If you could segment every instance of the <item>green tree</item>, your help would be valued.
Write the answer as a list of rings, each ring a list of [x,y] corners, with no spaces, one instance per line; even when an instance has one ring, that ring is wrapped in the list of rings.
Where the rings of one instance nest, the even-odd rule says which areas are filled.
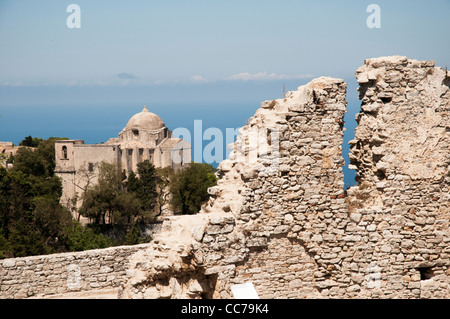
[[[2,240],[1,255],[4,257],[19,257],[38,254],[48,253],[54,250],[54,247],[46,245],[42,231],[36,221],[36,208],[33,202],[32,185],[25,174],[19,171],[15,171],[7,172],[4,168],[0,168],[0,229]]]
[[[139,242],[143,240],[133,227],[117,241],[110,238],[101,233],[103,228],[98,225],[83,226],[73,218],[69,210],[62,206],[59,202],[62,192],[61,180],[54,174],[55,164],[54,142],[58,137],[40,141],[35,148],[26,147],[19,149],[11,171],[0,166],[0,258],[15,257],[66,251],[73,251],[108,247],[117,244]],[[117,172],[117,168],[110,164],[102,164],[98,185],[88,187],[85,195],[86,201],[85,209],[86,215],[100,223],[107,219],[114,225],[120,225],[125,231],[142,211],[142,204],[135,193],[127,193],[122,182],[123,176]]]
[[[13,234],[18,228],[23,229],[22,225],[30,221],[31,213],[33,208],[31,201],[31,189],[32,187],[26,175],[19,171],[15,172],[8,171],[2,167],[0,167],[0,228],[2,236],[7,240],[10,241],[12,232]],[[9,243],[10,252],[7,256],[14,257],[14,248]],[[25,236],[30,235],[25,233]]]
[[[60,205],[59,201],[62,191],[61,181],[54,173],[54,140],[34,139],[39,141],[36,148],[20,148],[14,160],[13,170],[8,171],[0,167],[0,249],[2,256],[15,257],[64,251],[64,227],[72,218],[70,212]]]
[[[65,242],[67,251],[82,251],[92,249],[98,249],[113,246],[112,240],[101,234],[97,233],[90,227],[81,225],[78,221],[72,220],[70,224],[66,226],[64,232],[66,236]]]
[[[199,212],[202,204],[208,200],[209,196],[207,189],[217,184],[217,179],[215,175],[216,169],[211,165],[204,163],[192,163],[175,174],[170,187],[172,195],[172,205],[175,210],[184,214],[193,214]]]
[[[127,182],[127,191],[132,192],[137,192],[138,190],[141,186],[141,182],[134,172],[132,170],[129,174]]]
[[[140,229],[140,223],[136,222],[135,222],[127,233],[126,235],[126,239],[125,244],[128,245],[134,245],[143,243],[151,241],[151,237],[146,235],[143,236],[143,235]]]
[[[43,140],[44,139],[35,137],[27,136],[29,137],[25,137],[19,144],[19,146],[36,147],[40,144],[39,143],[43,141]]]
[[[0,259],[11,257],[11,251],[10,247],[9,242],[3,235],[3,231],[0,227]]]
[[[131,223],[138,216],[142,216],[142,203],[136,193],[130,192],[127,193],[122,182],[122,175],[114,164],[101,162],[99,169],[98,183],[88,188],[85,192],[83,198],[83,203],[80,209],[80,214],[85,217],[90,218],[94,224],[105,224],[122,225]]]
[[[46,246],[50,246],[57,250],[63,250],[64,243],[60,241],[64,235],[64,230],[72,221],[72,216],[69,210],[61,205],[51,197],[42,196],[38,196],[33,198],[32,202],[34,207],[33,216],[34,214],[34,224],[36,225],[36,229],[40,229],[41,236]]]
[[[43,159],[38,152],[33,149],[23,147],[18,149],[13,165],[13,171],[20,171],[27,175],[30,175],[42,177],[50,176],[50,172],[46,171],[46,164]]]
[[[114,210],[111,223],[118,225],[128,225],[132,223],[136,217],[140,216],[144,216],[144,212],[142,210],[142,204],[140,200],[135,196],[137,195],[133,193],[129,193],[121,192],[115,197],[113,204],[113,208]]]
[[[48,246],[46,246],[42,237],[38,229],[28,222],[24,220],[20,220],[16,225],[11,231],[8,239],[11,250],[13,257],[21,257],[37,255],[48,254],[52,253],[52,249]]]
[[[14,160],[14,170],[19,170],[23,172],[28,175],[40,176],[49,177],[53,176],[55,167],[55,140],[62,140],[67,138],[52,137],[47,140],[41,140],[35,149],[32,149],[24,147],[18,150]]]
[[[114,210],[114,205],[115,199],[120,190],[120,184],[116,167],[112,164],[101,162],[99,169],[99,175],[97,184],[87,188],[83,196],[83,203],[80,209],[80,215],[89,218],[94,224],[106,224],[106,218],[108,217],[110,221]]]
[[[147,159],[137,165],[137,172],[139,177],[137,177],[135,173],[131,171],[128,181],[127,190],[131,193],[135,193],[137,198],[141,201],[142,205],[142,209],[147,212],[151,212],[154,211],[157,201],[157,175],[155,167]]]

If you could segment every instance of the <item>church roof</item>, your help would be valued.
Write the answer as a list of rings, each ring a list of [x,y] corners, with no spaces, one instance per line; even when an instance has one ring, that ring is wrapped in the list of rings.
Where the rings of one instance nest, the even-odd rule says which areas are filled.
[[[118,143],[117,143],[122,149],[131,148],[144,148],[142,149],[154,148],[154,147],[150,145],[137,140],[132,140],[128,141],[122,141]]]
[[[155,114],[151,112],[150,113],[145,105],[144,109],[140,112],[131,117],[126,126],[124,130],[132,129],[145,130],[150,131],[154,130],[158,130],[165,127],[165,125],[161,118]]]

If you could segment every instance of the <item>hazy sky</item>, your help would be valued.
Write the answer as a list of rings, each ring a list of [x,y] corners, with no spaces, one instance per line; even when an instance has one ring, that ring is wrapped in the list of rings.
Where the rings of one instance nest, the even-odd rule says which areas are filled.
[[[450,63],[450,24],[448,18],[450,11],[450,0],[406,1],[361,1],[300,1],[234,0],[220,1],[210,0],[170,1],[56,0],[31,1],[19,0],[0,0],[0,87],[52,86],[103,86],[164,85],[178,83],[190,83],[198,85],[214,82],[289,81],[323,75],[350,78],[366,58],[398,54],[417,59],[434,59],[439,67]],[[79,4],[81,11],[81,29],[69,29],[66,24],[67,6],[72,3]],[[381,10],[381,28],[368,29],[366,7],[372,3],[378,4]]]

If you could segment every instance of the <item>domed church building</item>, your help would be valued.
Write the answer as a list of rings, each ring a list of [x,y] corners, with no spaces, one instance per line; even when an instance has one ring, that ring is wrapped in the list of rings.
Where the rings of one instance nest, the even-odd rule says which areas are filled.
[[[141,162],[148,160],[156,167],[163,168],[169,166],[176,170],[191,162],[191,144],[180,138],[172,138],[172,133],[165,125],[161,118],[144,107],[142,111],[131,117],[123,130],[119,133],[117,138],[111,138],[104,144],[84,144],[84,140],[67,140],[55,141],[55,156],[56,164],[55,173],[62,179],[63,193],[60,202],[70,208],[78,207],[82,204],[80,200],[75,201],[76,198],[80,199],[84,191],[88,186],[97,183],[100,163],[105,162],[115,164],[128,176],[131,171],[137,172],[137,165]]]

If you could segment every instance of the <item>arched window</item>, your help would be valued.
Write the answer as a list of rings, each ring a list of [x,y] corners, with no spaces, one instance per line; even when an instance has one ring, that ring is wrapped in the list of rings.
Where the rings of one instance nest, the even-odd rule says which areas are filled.
[[[62,147],[62,151],[63,159],[67,159],[67,147],[65,145]]]

